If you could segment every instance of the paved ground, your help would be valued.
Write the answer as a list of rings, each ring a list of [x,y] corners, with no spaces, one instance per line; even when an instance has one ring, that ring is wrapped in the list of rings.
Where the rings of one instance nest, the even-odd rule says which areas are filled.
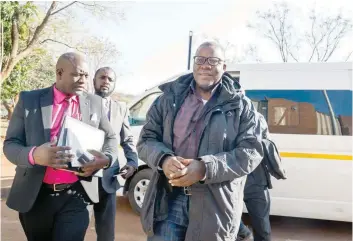
[[[145,236],[140,225],[139,218],[136,214],[134,214],[129,205],[127,199],[123,198],[119,200],[119,209],[118,213],[116,217],[116,240],[123,241],[145,241]],[[21,241],[26,239],[19,221],[18,222],[17,213],[7,208],[4,201],[1,201],[1,241]],[[87,232],[86,236],[85,241],[95,241],[96,237],[94,229],[94,220],[93,218]]]
[[[272,217],[271,221],[273,228],[273,241],[348,241],[352,240],[351,223],[346,223],[312,220],[288,218],[276,217]],[[119,205],[116,218],[116,240],[121,241],[145,241],[146,239],[140,224],[139,217],[133,213],[126,198],[120,197],[118,200]],[[6,207],[4,201],[1,201],[1,207],[2,211],[1,216],[2,221],[1,228],[1,241],[17,241],[26,240],[23,232],[17,217],[17,213],[11,210]],[[94,220],[92,220],[86,236],[86,241],[95,241],[94,224]],[[247,217],[245,222],[248,222]]]
[[[280,217],[271,217],[271,223],[273,230],[273,241],[348,241],[352,240],[352,224],[348,223],[327,221],[303,219]],[[116,240],[121,241],[145,241],[146,239],[141,227],[139,218],[132,210],[126,197],[118,197],[118,206],[116,218]],[[1,240],[4,241],[19,241],[26,240],[23,232],[17,217],[17,213],[9,209],[5,204],[5,200],[8,192],[6,188],[2,188],[1,191]],[[87,233],[85,241],[95,241],[96,239],[94,228],[94,219],[92,219]],[[12,181],[8,175],[7,178],[2,178],[1,185],[3,187],[7,187],[11,186]],[[13,168],[6,161],[2,160],[2,166],[6,166],[10,172]],[[245,217],[245,223],[249,223],[248,217]]]

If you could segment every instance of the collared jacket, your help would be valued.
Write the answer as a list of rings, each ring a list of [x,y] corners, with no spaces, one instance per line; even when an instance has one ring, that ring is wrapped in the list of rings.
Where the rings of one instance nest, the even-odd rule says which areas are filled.
[[[206,180],[202,183],[198,182],[191,186],[192,194],[189,200],[189,221],[185,241],[234,241],[238,231],[243,205],[243,193],[246,177],[250,173],[258,166],[263,157],[263,151],[261,143],[261,130],[258,124],[258,115],[251,102],[239,89],[234,87],[235,83],[229,74],[225,73],[222,78],[219,88],[219,92],[215,101],[210,101],[204,106],[201,137],[198,149],[198,159],[206,164]],[[168,211],[168,192],[164,187],[167,179],[158,169],[160,161],[167,155],[173,154],[173,125],[177,113],[188,93],[191,82],[194,81],[193,74],[188,74],[180,77],[175,81],[167,83],[159,87],[164,92],[153,104],[147,114],[147,121],[141,132],[137,147],[140,159],[147,163],[154,172],[145,195],[141,215],[142,226],[148,236],[153,236],[154,225],[156,221],[166,219]]]

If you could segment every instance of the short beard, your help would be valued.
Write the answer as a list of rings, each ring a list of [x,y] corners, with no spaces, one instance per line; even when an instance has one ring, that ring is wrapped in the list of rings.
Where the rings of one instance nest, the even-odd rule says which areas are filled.
[[[103,92],[99,90],[97,91],[96,89],[95,94],[100,96],[100,97],[104,98],[108,97],[113,93],[114,89],[108,92]]]
[[[208,86],[202,86],[198,85],[199,89],[204,92],[210,92],[214,89],[216,85],[220,83],[220,81],[217,82],[212,85]]]

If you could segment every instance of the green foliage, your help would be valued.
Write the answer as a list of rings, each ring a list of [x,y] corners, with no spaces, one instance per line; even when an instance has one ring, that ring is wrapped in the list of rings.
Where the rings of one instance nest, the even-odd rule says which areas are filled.
[[[1,19],[3,26],[4,50],[4,57],[8,56],[11,52],[12,45],[11,36],[12,24],[12,20],[18,13],[18,19],[19,19],[18,23],[19,39],[20,41],[19,46],[21,47],[25,46],[30,34],[33,22],[37,19],[39,12],[38,8],[34,4],[33,2],[26,2],[25,4],[17,2],[18,1],[13,2],[9,1],[0,1],[1,15]]]
[[[13,100],[16,95],[21,91],[44,87],[49,85],[48,81],[52,82],[54,78],[54,72],[53,61],[48,58],[47,53],[44,49],[36,49],[31,55],[26,57],[19,61],[11,72],[10,76],[2,83],[1,100]],[[12,42],[11,38],[12,34],[12,20],[18,18],[19,48],[22,49],[27,46],[27,42],[34,29],[32,25],[37,19],[39,12],[38,8],[31,2],[22,3],[17,2],[3,1],[1,3],[1,19],[3,26],[4,50],[4,56],[2,64],[3,68],[6,61],[10,56],[12,48]]]
[[[16,95],[22,90],[26,89],[25,85],[24,87],[24,82],[20,81],[26,76],[26,72],[25,68],[21,68],[21,64],[19,64],[23,61],[19,61],[21,62],[15,67],[7,81],[2,83],[1,90],[1,100],[13,100]]]
[[[25,90],[30,90],[42,88],[46,87],[52,84],[55,80],[55,69],[54,62],[48,54],[43,50],[41,50],[41,54],[37,52],[35,55],[32,55],[21,60],[15,67],[11,73],[9,77],[2,85],[1,100],[13,100],[18,93]]]
[[[69,4],[64,2],[55,4],[49,3],[55,9],[50,16],[50,20],[43,22],[45,15],[51,12],[43,12],[54,10],[51,8],[43,8],[39,2],[0,1],[1,22],[3,27],[2,37],[4,46],[1,67],[5,77],[1,80],[2,84],[1,100],[14,100],[14,97],[21,91],[42,88],[52,84],[55,79],[55,69],[53,57],[48,54],[47,49],[52,54],[56,51],[60,52],[57,47],[60,43],[67,46],[78,47],[77,41],[72,41],[71,35],[77,32],[71,23],[76,23],[76,12],[80,9],[94,14],[99,9],[102,16],[106,16],[107,11],[112,10],[109,3],[106,7],[100,4],[76,2],[75,4]],[[106,43],[96,45],[93,41],[92,43],[86,44],[85,52],[95,54],[94,58],[99,65],[115,59],[114,55],[118,54],[115,45],[111,46]],[[13,42],[12,38],[13,26],[17,26],[18,37],[18,41]],[[58,14],[52,15],[62,11],[68,13],[66,17]],[[86,35],[85,31],[81,30],[81,25],[80,27],[81,34]],[[42,23],[45,28],[38,28]],[[13,47],[18,43],[18,49]],[[36,34],[34,39],[34,32]]]

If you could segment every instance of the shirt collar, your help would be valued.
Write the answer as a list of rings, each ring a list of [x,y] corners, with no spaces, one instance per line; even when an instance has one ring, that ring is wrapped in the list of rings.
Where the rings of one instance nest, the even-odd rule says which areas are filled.
[[[110,102],[111,99],[110,96],[106,96],[108,97],[104,97],[103,100],[109,102]]]
[[[61,104],[64,100],[68,98],[77,103],[78,103],[78,96],[76,95],[68,95],[64,93],[56,88],[56,85],[54,85],[53,89],[54,99],[54,103],[59,104]]]
[[[101,99],[103,99],[103,103],[108,107],[110,105],[111,99],[109,96],[107,97]]]

